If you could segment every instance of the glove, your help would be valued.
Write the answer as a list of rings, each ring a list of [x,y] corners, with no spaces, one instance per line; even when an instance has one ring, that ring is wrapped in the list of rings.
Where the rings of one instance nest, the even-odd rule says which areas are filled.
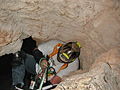
[[[61,77],[60,77],[56,75],[49,81],[53,84],[58,84],[62,81]]]
[[[47,68],[48,66],[48,61],[45,59],[43,59],[43,60],[39,62],[40,66],[42,69],[43,70]]]

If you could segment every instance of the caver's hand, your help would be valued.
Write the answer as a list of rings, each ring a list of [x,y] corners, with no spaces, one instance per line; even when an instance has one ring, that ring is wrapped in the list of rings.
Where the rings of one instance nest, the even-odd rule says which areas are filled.
[[[48,61],[45,59],[43,59],[40,63],[39,62],[40,66],[42,69],[46,69],[48,66]]]
[[[53,84],[58,84],[62,81],[61,77],[60,77],[56,75],[49,81]]]

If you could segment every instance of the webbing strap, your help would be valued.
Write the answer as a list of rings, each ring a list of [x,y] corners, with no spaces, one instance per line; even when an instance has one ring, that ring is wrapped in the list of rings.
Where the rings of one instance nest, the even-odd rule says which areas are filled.
[[[57,72],[58,73],[62,70],[68,67],[68,64],[63,64]]]
[[[59,43],[54,47],[53,52],[49,55],[49,59],[50,58],[58,53],[58,47],[63,46],[61,45],[63,44]]]

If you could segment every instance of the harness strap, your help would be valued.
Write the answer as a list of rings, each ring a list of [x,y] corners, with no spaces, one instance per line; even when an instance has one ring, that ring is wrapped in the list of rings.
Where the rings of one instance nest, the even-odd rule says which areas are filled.
[[[56,54],[58,53],[58,47],[60,47],[64,44],[59,43],[54,47],[53,52],[49,55],[49,59],[50,58]]]
[[[68,64],[63,64],[59,69],[57,72],[58,73],[62,70],[68,67]]]
[[[58,47],[60,47],[64,44],[59,43],[54,47],[53,52],[49,55],[49,59],[50,58],[58,53]],[[58,73],[62,70],[68,67],[68,64],[63,64],[57,72]]]

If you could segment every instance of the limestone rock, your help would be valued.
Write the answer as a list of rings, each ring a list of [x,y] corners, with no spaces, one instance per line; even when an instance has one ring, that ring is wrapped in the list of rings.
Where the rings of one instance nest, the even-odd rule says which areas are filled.
[[[74,41],[72,40],[80,41],[83,47],[80,59],[81,57],[81,65],[84,69],[88,69],[92,64],[97,57],[98,56],[104,52],[108,51],[109,49],[114,47],[120,44],[120,8],[120,4],[119,0],[0,0],[0,55],[2,55],[6,53],[11,53],[13,52],[20,49],[22,42],[18,43],[19,45],[17,49],[14,43],[19,39],[20,39],[21,34],[24,38],[28,37],[23,35],[28,35],[38,39],[41,41],[44,41],[52,39],[58,39],[64,41]],[[10,48],[8,49],[10,50],[5,50],[6,47]]]
[[[79,90],[120,90],[118,86],[120,81],[119,78],[119,53],[117,57],[116,55],[117,51],[113,51],[114,53],[110,52],[109,54],[105,54],[101,57],[100,55],[109,50],[120,45],[120,0],[0,0],[0,55],[3,55],[7,53],[13,53],[19,50],[20,50],[22,43],[22,39],[31,36],[37,40],[41,42],[38,42],[38,43],[52,39],[58,39],[66,42],[75,40],[80,42],[82,46],[80,59],[83,70],[88,70],[95,60],[95,64],[94,64],[89,72],[84,74],[79,74],[74,76],[69,79],[66,79],[66,81],[61,83],[58,87],[57,89],[59,90],[60,88],[64,89]],[[101,58],[97,59],[96,58],[100,56],[100,57]],[[110,57],[108,56],[106,55],[110,55]],[[78,81],[73,81],[76,80]]]
[[[75,75],[68,78],[57,86],[58,87],[54,89],[56,90],[118,90],[120,89],[119,84],[120,84],[120,80],[117,73],[115,73],[107,63],[102,63],[98,65],[98,66],[87,73]]]

